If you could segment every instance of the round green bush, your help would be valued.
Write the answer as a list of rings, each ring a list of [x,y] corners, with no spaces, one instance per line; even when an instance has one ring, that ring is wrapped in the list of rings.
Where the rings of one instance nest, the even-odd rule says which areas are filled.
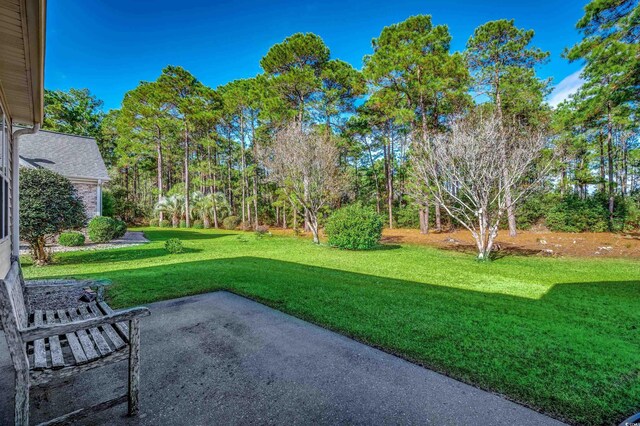
[[[204,226],[203,221],[199,220],[194,220],[192,224],[192,227],[196,229],[204,229]]]
[[[180,228],[186,228],[187,226],[186,220],[180,220],[179,225]]]
[[[240,219],[236,216],[227,216],[223,221],[223,227],[228,230],[235,230],[236,228],[240,223]]]
[[[122,238],[125,234],[127,230],[127,226],[125,222],[121,220],[117,219],[114,219],[115,223],[115,229],[114,238]]]
[[[169,238],[165,243],[165,248],[168,252],[173,254],[182,253],[184,249],[181,241],[177,238]]]
[[[107,242],[113,239],[116,234],[116,224],[115,220],[109,217],[101,216],[95,216],[89,223],[87,228],[89,237],[92,242],[98,243],[102,243]]]
[[[149,226],[154,227],[160,226],[159,225],[159,220],[157,218],[153,218],[149,220]]]
[[[83,203],[79,198],[76,190],[68,179],[47,169],[34,169],[20,168],[19,190],[20,196],[19,216],[20,220],[20,236],[30,245],[34,264],[43,265],[50,261],[50,251],[46,250],[46,241],[61,232],[71,229],[77,229],[83,226],[86,219]]]
[[[165,219],[158,222],[159,227],[169,227],[170,225],[170,221]]]
[[[59,235],[58,242],[61,246],[70,247],[81,246],[85,244],[85,236],[80,232],[64,232]]]
[[[327,235],[329,244],[333,246],[345,249],[358,250],[363,250],[370,249],[378,245],[382,235],[383,222],[379,215],[372,209],[362,206],[358,204],[354,204],[340,209],[333,213],[329,218],[325,227],[325,234]]]

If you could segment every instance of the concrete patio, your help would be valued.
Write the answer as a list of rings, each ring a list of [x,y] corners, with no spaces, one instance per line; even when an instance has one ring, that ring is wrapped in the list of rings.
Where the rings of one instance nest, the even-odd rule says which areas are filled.
[[[557,421],[498,396],[467,385],[244,298],[225,292],[218,292],[151,304],[152,316],[142,321],[142,356],[141,415],[134,419],[125,417],[126,407],[120,406],[84,420],[83,424],[203,425],[208,424],[359,424],[560,425]],[[126,364],[121,363],[93,371],[46,392],[40,389],[32,389],[32,422],[39,422],[78,408],[122,394],[126,385]],[[13,419],[13,373],[4,336],[0,337],[0,424],[10,424]]]

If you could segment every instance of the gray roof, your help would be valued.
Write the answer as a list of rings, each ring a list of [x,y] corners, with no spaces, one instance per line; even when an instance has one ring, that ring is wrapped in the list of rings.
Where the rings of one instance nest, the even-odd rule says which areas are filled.
[[[18,143],[21,163],[28,166],[45,168],[58,173],[68,178],[82,178],[109,181],[108,173],[95,139],[93,138],[41,130],[37,133],[21,136]]]

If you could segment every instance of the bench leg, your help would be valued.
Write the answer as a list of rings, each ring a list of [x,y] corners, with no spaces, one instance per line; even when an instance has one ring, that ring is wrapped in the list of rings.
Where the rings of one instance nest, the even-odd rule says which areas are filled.
[[[23,371],[17,371],[15,377],[15,426],[29,426],[29,394],[30,388],[29,373],[27,369]]]
[[[129,370],[128,393],[128,414],[134,416],[138,414],[139,410],[139,389],[140,367],[140,339],[139,320],[137,319],[130,320],[129,333],[130,352],[129,357]]]

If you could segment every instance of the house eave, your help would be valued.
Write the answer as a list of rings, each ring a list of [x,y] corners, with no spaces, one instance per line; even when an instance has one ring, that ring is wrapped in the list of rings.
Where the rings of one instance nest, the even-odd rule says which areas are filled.
[[[0,50],[4,59],[0,62],[0,97],[6,109],[5,113],[11,118],[12,122],[33,125],[42,123],[43,116],[45,39],[46,31],[46,0],[18,0],[10,2],[1,2],[0,7],[7,25],[0,40]]]

